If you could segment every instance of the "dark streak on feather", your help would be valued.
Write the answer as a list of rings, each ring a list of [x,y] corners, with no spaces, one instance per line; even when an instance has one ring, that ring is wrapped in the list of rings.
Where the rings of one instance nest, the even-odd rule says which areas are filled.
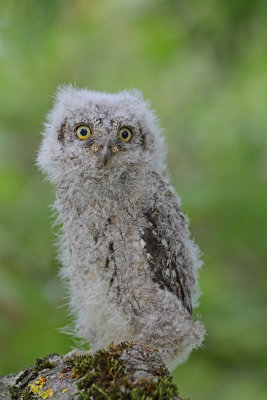
[[[57,137],[59,141],[63,143],[65,138],[65,134],[67,130],[67,128],[68,126],[66,121],[64,121],[61,125],[59,130],[57,132]]]
[[[185,278],[181,268],[179,268],[179,263],[176,257],[176,255],[171,252],[170,242],[167,240],[168,249],[163,245],[161,241],[162,238],[158,228],[157,217],[160,211],[154,208],[144,214],[147,220],[148,224],[153,225],[145,228],[142,238],[145,243],[145,249],[146,253],[149,253],[148,261],[152,274],[152,280],[158,284],[161,289],[167,288],[171,292],[175,294],[180,300],[191,316],[192,314],[192,306],[190,293],[185,284]],[[169,275],[167,275],[166,270],[170,267]],[[175,270],[175,277],[172,275]],[[157,232],[157,236],[152,232]],[[181,252],[180,256],[182,256]]]
[[[110,279],[109,285],[110,289],[113,284],[114,280],[117,275],[117,270],[118,270],[117,266],[116,261],[114,250],[114,243],[111,241],[109,244],[109,250],[111,253],[110,257],[107,257],[106,262],[106,267],[110,266],[110,261],[112,261],[114,266],[114,269],[112,275]],[[117,302],[120,303],[121,299],[120,286],[118,285],[116,286],[117,294]],[[108,259],[108,263],[107,261]]]
[[[82,140],[82,145],[86,148],[90,147],[95,143],[95,139],[94,139],[93,135],[90,135],[88,138],[83,141]]]
[[[147,147],[146,138],[145,134],[141,131],[140,130],[141,141],[141,145],[144,151],[145,150],[146,150]]]
[[[100,236],[94,236],[95,245],[96,244],[97,244],[99,237]]]

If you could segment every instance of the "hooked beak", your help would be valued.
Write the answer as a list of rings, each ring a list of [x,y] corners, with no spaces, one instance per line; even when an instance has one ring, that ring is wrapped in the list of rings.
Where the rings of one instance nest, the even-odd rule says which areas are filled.
[[[109,139],[100,149],[96,154],[96,155],[100,161],[101,160],[104,166],[106,166],[108,162],[111,158],[113,154],[109,147],[110,144]]]

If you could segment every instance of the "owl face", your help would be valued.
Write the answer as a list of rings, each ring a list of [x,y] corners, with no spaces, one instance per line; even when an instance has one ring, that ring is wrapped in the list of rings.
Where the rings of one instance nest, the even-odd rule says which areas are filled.
[[[88,123],[80,123],[75,127],[74,132],[74,137],[78,139],[86,149],[88,149],[91,157],[97,156],[97,159],[103,164],[101,165],[105,167],[110,160],[111,160],[112,156],[118,155],[122,151],[127,151],[127,147],[124,147],[123,143],[128,143],[132,138],[133,134],[132,132],[134,128],[131,128],[126,126],[120,127],[120,124],[116,121],[110,120],[108,122],[108,126],[98,129],[95,125],[92,129],[92,124]],[[100,118],[96,120],[97,126],[101,126],[102,121]]]
[[[71,87],[59,88],[54,107],[48,117],[44,138],[38,157],[38,163],[52,180],[56,181],[67,174],[75,176],[79,175],[85,178],[103,178],[112,173],[117,176],[130,174],[133,170],[156,169],[157,150],[161,151],[159,144],[160,130],[156,123],[154,114],[139,94],[124,91],[116,94],[109,94],[98,92],[92,92],[85,89],[75,89]]]
[[[107,171],[115,167],[122,167],[127,164],[129,166],[132,162],[136,165],[144,162],[148,148],[146,140],[150,140],[149,147],[151,149],[153,142],[153,137],[148,138],[148,136],[137,117],[133,114],[128,113],[125,115],[120,111],[119,107],[113,107],[109,104],[87,104],[82,110],[76,109],[72,110],[63,122],[57,131],[57,136],[63,156],[74,162],[79,161],[80,166],[89,167],[95,169]]]

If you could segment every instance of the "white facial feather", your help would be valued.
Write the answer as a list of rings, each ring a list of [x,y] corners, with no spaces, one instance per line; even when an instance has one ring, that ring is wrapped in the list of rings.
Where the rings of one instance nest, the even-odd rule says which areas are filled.
[[[116,343],[126,340],[144,343],[158,348],[166,362],[172,367],[186,359],[192,349],[200,345],[204,336],[204,328],[200,322],[192,320],[192,307],[197,305],[199,293],[198,285],[199,251],[190,236],[187,217],[182,212],[179,198],[163,177],[165,152],[163,136],[154,113],[139,91],[124,91],[114,94],[95,92],[63,85],[57,92],[54,106],[48,117],[37,161],[38,165],[52,183],[56,184],[57,192],[55,207],[59,215],[58,220],[62,225],[62,234],[60,248],[60,257],[62,264],[61,275],[67,286],[70,308],[75,320],[75,333],[86,341],[90,341],[93,350],[108,346],[111,341]],[[127,142],[120,136],[124,127],[131,133]],[[80,126],[85,126],[82,139],[78,134]]]
[[[52,182],[57,182],[61,173],[65,174],[65,164],[61,162],[62,158],[62,147],[55,134],[59,130],[66,119],[69,126],[88,121],[88,116],[91,116],[91,120],[97,120],[108,115],[116,121],[122,121],[125,126],[135,126],[141,130],[146,139],[147,150],[143,156],[149,163],[153,170],[161,174],[164,172],[165,168],[164,162],[166,153],[162,134],[162,130],[159,126],[157,119],[153,110],[151,110],[148,102],[144,101],[141,92],[136,90],[128,91],[124,91],[114,94],[108,94],[100,92],[89,91],[86,89],[76,89],[72,86],[60,86],[55,97],[55,104],[52,110],[48,115],[43,134],[44,138],[37,160],[39,166]],[[72,154],[73,147],[68,149],[68,155]],[[137,161],[134,154],[133,159],[136,165]],[[129,153],[126,158],[129,160]]]

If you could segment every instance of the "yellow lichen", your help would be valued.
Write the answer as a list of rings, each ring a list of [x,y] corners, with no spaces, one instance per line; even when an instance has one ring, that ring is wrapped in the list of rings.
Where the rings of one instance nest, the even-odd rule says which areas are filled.
[[[45,391],[43,389],[47,379],[47,377],[39,377],[38,380],[33,383],[28,385],[30,389],[30,393],[31,392],[34,394],[39,396],[40,398],[45,399],[52,398],[53,394],[53,392],[52,388],[50,388]]]
[[[52,398],[53,394],[53,390],[51,388],[49,389],[44,392],[42,390],[42,393],[39,393],[39,396],[44,399]]]

